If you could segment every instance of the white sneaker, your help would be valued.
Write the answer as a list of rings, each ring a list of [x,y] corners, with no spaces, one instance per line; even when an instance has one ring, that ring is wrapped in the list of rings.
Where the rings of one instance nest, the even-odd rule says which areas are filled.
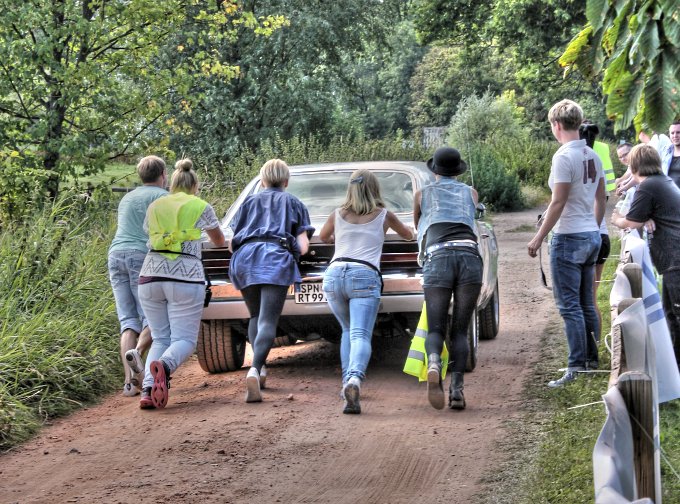
[[[258,372],[256,368],[251,367],[247,374],[246,381],[246,403],[257,402],[261,402],[262,398],[260,390],[260,377]]]
[[[127,363],[130,368],[134,373],[139,374],[144,372],[144,364],[141,357],[140,353],[135,349],[129,349],[125,354],[125,358]]]
[[[266,388],[267,370],[265,365],[263,365],[260,371],[259,377],[260,383],[260,389],[264,389]]]
[[[348,414],[361,414],[360,399],[360,390],[361,382],[359,378],[355,376],[352,376],[343,388],[345,402],[343,410],[343,413]]]
[[[123,389],[123,395],[127,397],[133,397],[139,394],[140,394],[140,388],[137,386],[130,383],[125,383]]]

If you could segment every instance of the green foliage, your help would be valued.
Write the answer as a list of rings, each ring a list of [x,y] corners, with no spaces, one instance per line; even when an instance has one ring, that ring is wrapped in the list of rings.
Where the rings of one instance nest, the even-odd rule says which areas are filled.
[[[0,230],[12,221],[20,220],[37,207],[41,205],[45,195],[45,187],[52,174],[48,171],[36,167],[37,163],[30,156],[22,156],[16,151],[0,151],[0,167],[2,167],[2,177],[0,177]]]
[[[470,168],[460,179],[474,187],[478,192],[480,202],[484,203],[494,211],[512,211],[524,208],[524,199],[520,187],[520,182],[517,175],[506,170],[503,164],[494,156],[489,147],[483,144],[471,144],[470,148],[463,149],[462,153]]]
[[[244,3],[243,14],[259,19],[267,15],[285,17],[287,23],[267,37],[263,37],[242,25],[229,32],[229,37],[198,37],[193,34],[203,29],[199,22],[188,22],[164,52],[167,62],[180,61],[188,54],[213,53],[222,61],[238,67],[238,78],[228,81],[218,76],[207,75],[195,82],[190,94],[176,97],[172,112],[171,146],[174,151],[199,155],[212,163],[229,160],[244,149],[256,149],[267,139],[314,135],[326,141],[357,126],[379,132],[392,127],[401,110],[397,105],[408,93],[398,80],[389,93],[386,84],[391,71],[402,72],[393,67],[378,75],[381,66],[393,53],[407,75],[419,51],[403,31],[395,34],[405,40],[391,38],[395,25],[385,22],[401,15],[400,1],[368,2],[357,0],[319,4],[302,0],[269,0]],[[401,61],[395,51],[405,46],[408,52]],[[385,48],[385,39],[394,44],[395,50]],[[173,46],[182,46],[182,53],[173,50]],[[392,104],[387,97],[399,97]]]
[[[411,81],[412,94],[409,118],[412,124],[419,127],[440,126],[447,124],[450,118],[463,103],[464,97],[471,95],[481,95],[485,93],[500,94],[507,84],[507,75],[514,73],[511,62],[494,51],[481,51],[475,48],[463,49],[458,47],[432,46],[416,69]]]
[[[596,79],[604,70],[603,91],[608,98],[606,112],[620,130],[627,128],[633,123],[640,129],[664,130],[680,113],[679,75],[680,63],[678,52],[680,45],[680,33],[677,3],[665,0],[652,0],[645,2],[629,0],[614,3],[602,0],[588,0],[586,10],[588,24],[571,42],[560,59],[560,64],[566,68],[566,73],[576,68],[588,78]]]
[[[538,140],[525,135],[510,142],[494,142],[492,149],[493,154],[504,166],[507,171],[517,175],[522,184],[527,184],[542,187],[547,187],[547,183],[550,172],[552,158],[559,145],[554,141]]]
[[[519,112],[509,97],[496,97],[488,90],[482,96],[472,95],[467,96],[460,101],[456,112],[451,119],[448,131],[448,140],[451,145],[463,146],[470,142],[511,143],[525,135]]]
[[[0,448],[6,448],[28,437],[45,419],[64,414],[83,404],[97,399],[114,384],[113,378],[120,372],[117,354],[117,322],[113,297],[110,292],[106,267],[107,249],[112,236],[113,216],[107,201],[84,201],[80,198],[63,197],[31,216],[30,225],[17,225],[3,231],[0,239]]]
[[[18,2],[0,0],[3,22],[0,26],[0,138],[2,143],[23,154],[31,149],[41,154],[43,169],[55,171],[47,186],[51,196],[56,196],[60,177],[66,175],[77,176],[76,167],[83,167],[87,174],[101,171],[106,160],[127,153],[130,148],[139,147],[139,138],[152,127],[162,131],[170,125],[163,119],[174,102],[190,91],[193,83],[209,77],[223,81],[236,77],[238,69],[217,58],[213,52],[194,52],[177,61],[168,61],[159,50],[191,21],[197,18],[201,28],[191,34],[198,39],[230,35],[236,23],[248,30],[269,33],[285,23],[280,17],[243,18],[236,2],[180,1],[135,0],[127,2],[78,2],[48,1]]]

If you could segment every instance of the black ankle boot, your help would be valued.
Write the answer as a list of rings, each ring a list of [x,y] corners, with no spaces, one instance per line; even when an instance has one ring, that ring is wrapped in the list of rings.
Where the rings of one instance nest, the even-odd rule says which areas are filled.
[[[449,389],[449,407],[452,409],[464,409],[466,404],[463,392],[464,385],[463,372],[451,372],[451,381]]]

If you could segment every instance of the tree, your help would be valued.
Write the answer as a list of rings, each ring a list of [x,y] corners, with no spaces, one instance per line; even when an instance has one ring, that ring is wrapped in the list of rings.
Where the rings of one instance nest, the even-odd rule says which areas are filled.
[[[224,61],[238,66],[238,76],[227,82],[212,76],[196,81],[185,102],[175,101],[171,144],[174,150],[192,152],[212,164],[226,161],[242,148],[255,149],[266,139],[316,135],[326,140],[338,132],[338,128],[360,126],[372,103],[363,108],[359,98],[366,89],[360,63],[371,57],[369,50],[384,43],[394,26],[392,22],[402,14],[399,0],[348,0],[341,2],[326,2],[303,0],[264,0],[244,3],[244,13],[258,19],[266,15],[285,17],[285,24],[267,38],[244,27],[233,32],[232,36],[200,40],[191,34],[200,28],[189,23],[173,43],[183,46],[185,52],[217,52]]]
[[[588,0],[586,6],[587,24],[579,34],[575,36],[559,60],[568,73],[575,68],[592,80],[602,75],[602,89],[607,98],[607,115],[615,121],[617,129],[625,129],[633,122],[637,129],[646,128],[662,131],[678,116],[680,103],[680,82],[678,75],[680,68],[680,20],[677,2],[673,0],[650,0],[643,2],[632,0]]]
[[[202,20],[201,38],[214,36],[216,25],[231,26],[236,22],[244,22],[236,1],[210,2],[198,0],[128,0],[102,1],[35,0],[22,2],[0,0],[4,20],[0,27],[0,138],[3,144],[18,152],[40,157],[43,168],[51,173],[48,185],[50,196],[56,197],[60,178],[67,174],[75,175],[78,167],[83,167],[86,173],[100,170],[104,161],[127,153],[152,126],[164,128],[162,121],[171,103],[190,89],[193,80],[207,74],[229,79],[238,73],[236,68],[223,62],[217,64],[213,54],[195,54],[172,66],[164,65],[159,49],[183,27],[188,13],[194,11]],[[262,27],[263,21],[276,28],[275,21],[245,19],[251,31]]]

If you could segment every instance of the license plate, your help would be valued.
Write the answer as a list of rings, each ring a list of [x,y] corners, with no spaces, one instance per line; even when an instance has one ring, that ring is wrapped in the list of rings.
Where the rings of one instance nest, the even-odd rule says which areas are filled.
[[[323,292],[321,282],[315,282],[313,283],[304,283],[297,285],[294,294],[295,303],[301,304],[320,303],[325,303],[327,300]]]

